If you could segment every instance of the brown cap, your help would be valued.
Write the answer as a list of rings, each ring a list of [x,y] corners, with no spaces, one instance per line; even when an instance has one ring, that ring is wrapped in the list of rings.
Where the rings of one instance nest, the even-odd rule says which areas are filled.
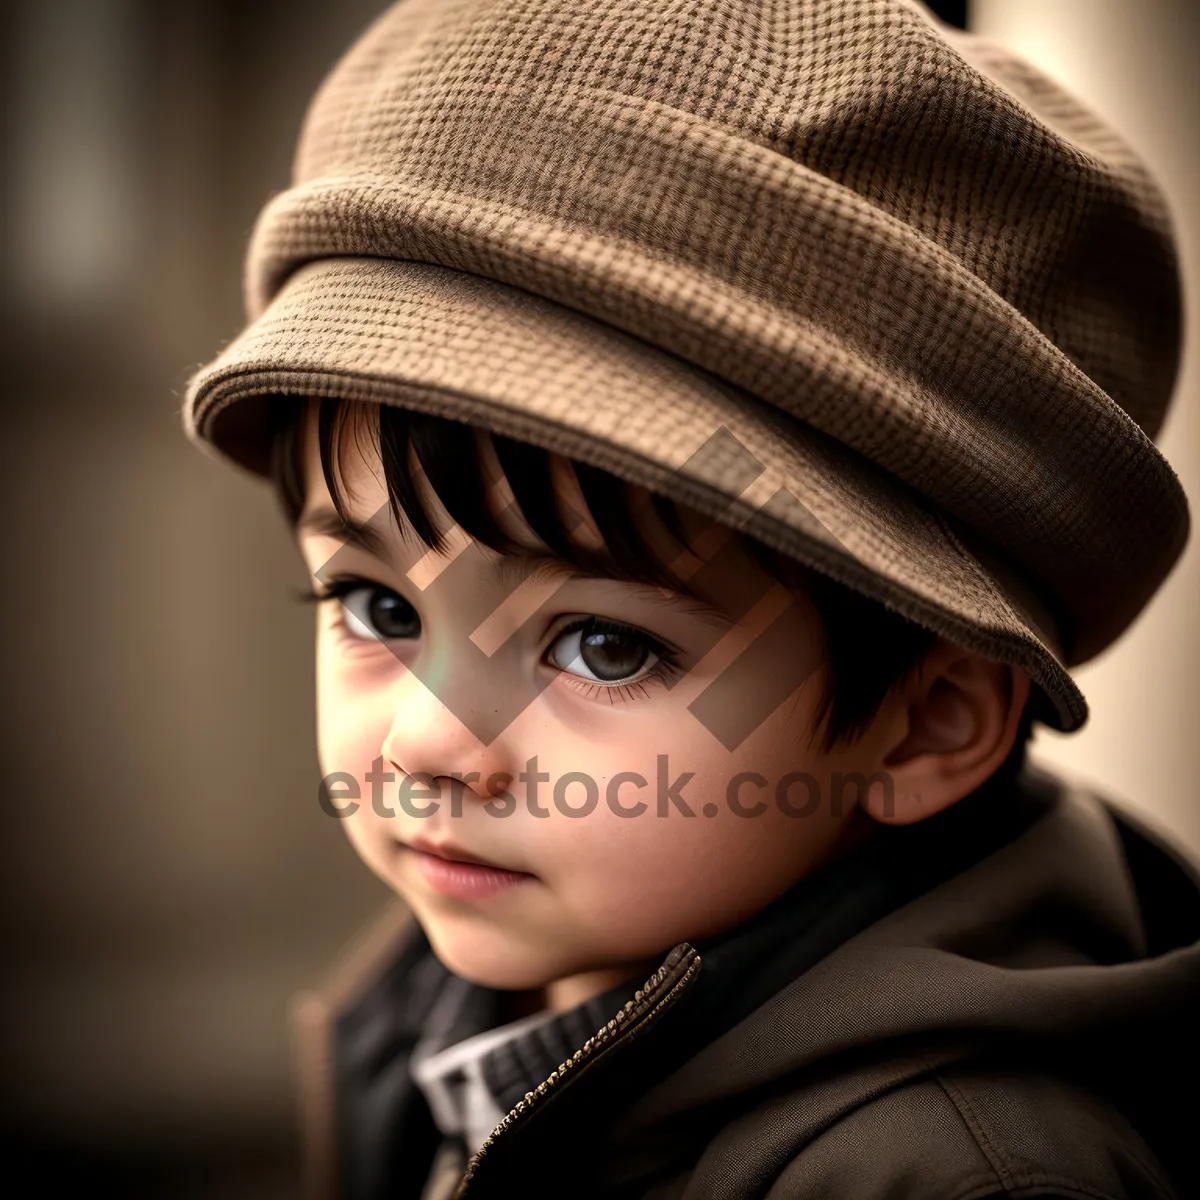
[[[184,417],[191,434],[254,471],[267,471],[270,405],[281,396],[337,396],[406,407],[468,421],[594,464],[727,521],[968,648],[1031,672],[1037,716],[1063,731],[1083,725],[1087,705],[1065,669],[1104,650],[1140,612],[1180,556],[1190,526],[1185,493],[1156,445],[1180,355],[1180,287],[1170,222],[1159,190],[1128,146],[1054,82],[1001,48],[942,25],[910,0],[735,0],[685,8],[645,0],[401,0],[338,63],[312,102],[296,159],[293,185],[264,208],[247,259],[248,328],[190,381]]]

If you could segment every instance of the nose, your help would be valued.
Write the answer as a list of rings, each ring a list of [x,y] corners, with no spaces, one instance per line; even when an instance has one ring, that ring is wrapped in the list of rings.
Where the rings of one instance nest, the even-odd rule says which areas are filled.
[[[399,686],[392,721],[380,749],[384,762],[403,776],[430,776],[433,787],[442,788],[440,799],[448,800],[455,794],[446,790],[445,780],[462,780],[467,800],[472,792],[479,800],[488,800],[508,785],[501,777],[515,778],[521,767],[516,763],[511,740],[503,730],[485,742],[490,730],[461,689],[446,697],[437,694],[443,690],[408,671]],[[486,704],[486,695],[473,697],[476,705]]]

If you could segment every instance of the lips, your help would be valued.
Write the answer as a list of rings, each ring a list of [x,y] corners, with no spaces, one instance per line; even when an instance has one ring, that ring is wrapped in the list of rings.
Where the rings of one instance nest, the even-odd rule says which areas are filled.
[[[469,852],[450,842],[436,843],[420,838],[416,838],[407,844],[414,850],[435,856],[448,862],[458,862],[507,871],[513,870]]]
[[[460,901],[475,902],[513,890],[522,890],[536,881],[530,873],[516,871],[490,862],[451,843],[434,843],[419,838],[404,847],[414,857],[416,870],[433,891]]]

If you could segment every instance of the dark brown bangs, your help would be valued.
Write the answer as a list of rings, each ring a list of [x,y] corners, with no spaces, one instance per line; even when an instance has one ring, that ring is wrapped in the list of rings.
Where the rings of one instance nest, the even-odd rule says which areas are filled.
[[[399,408],[323,399],[317,403],[317,437],[324,480],[339,516],[348,519],[339,466],[348,450],[380,459],[397,527],[412,530],[428,548],[444,552],[447,540],[415,482],[412,464],[415,456],[437,500],[468,535],[499,553],[516,556],[531,552],[505,534],[488,503],[488,494],[498,479],[482,445],[489,440],[525,525],[560,559],[583,570],[600,571],[614,578],[663,587],[699,598],[666,564],[689,545],[676,506],[665,497],[636,489],[607,472],[574,460],[565,459],[578,481],[588,513],[575,513],[555,490],[550,451],[448,419]],[[282,397],[275,406],[274,475],[288,518],[294,526],[305,503],[303,459],[304,404]],[[596,553],[572,542],[572,532],[589,514],[603,538],[604,549]],[[661,527],[638,521],[639,509],[647,505],[660,517]]]

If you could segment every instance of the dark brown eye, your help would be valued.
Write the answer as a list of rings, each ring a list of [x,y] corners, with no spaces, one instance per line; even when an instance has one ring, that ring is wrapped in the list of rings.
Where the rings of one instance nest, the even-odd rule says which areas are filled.
[[[341,597],[346,614],[346,623],[352,635],[361,638],[380,640],[417,637],[420,631],[420,619],[412,604],[388,588],[363,586],[347,592]]]
[[[550,659],[555,666],[584,678],[604,683],[624,682],[642,673],[657,660],[653,638],[635,628],[596,618],[588,618],[562,632],[551,648]]]

